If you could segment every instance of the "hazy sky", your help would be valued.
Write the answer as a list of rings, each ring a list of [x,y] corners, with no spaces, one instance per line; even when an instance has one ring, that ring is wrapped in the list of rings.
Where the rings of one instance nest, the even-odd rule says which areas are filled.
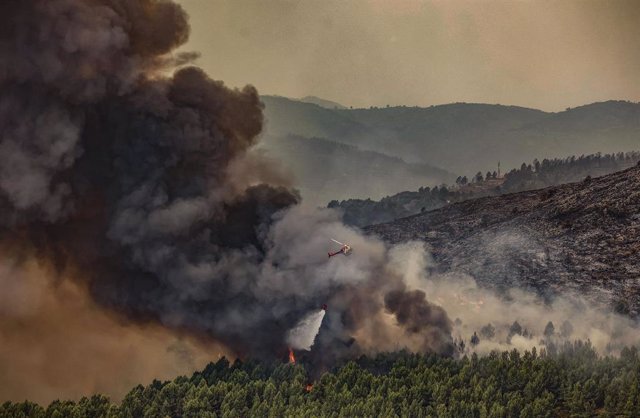
[[[444,0],[179,0],[191,15],[192,33],[188,48],[202,52],[199,62],[213,77],[233,86],[254,84],[261,93],[298,97],[314,95],[355,106],[396,104],[425,105],[462,101],[513,104],[552,110],[608,99],[640,100],[640,0],[476,1]]]

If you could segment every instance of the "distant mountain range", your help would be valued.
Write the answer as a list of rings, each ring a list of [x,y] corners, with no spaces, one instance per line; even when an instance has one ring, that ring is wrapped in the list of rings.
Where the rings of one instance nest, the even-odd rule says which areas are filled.
[[[314,96],[307,96],[299,99],[299,101],[318,105],[318,106],[330,109],[346,109],[346,107],[336,102],[324,99]]]
[[[569,155],[636,150],[640,144],[640,104],[621,101],[611,101],[591,104],[555,113],[514,106],[458,103],[423,108],[402,106],[364,109],[347,109],[320,99],[304,101],[272,96],[262,96],[267,122],[265,135],[279,137],[294,135],[310,138],[321,138],[402,159],[407,162],[424,164],[445,169],[456,174],[471,175],[478,171],[496,170],[499,160],[504,170],[516,167],[523,161]],[[397,191],[409,189],[402,184]]]
[[[324,206],[332,199],[346,199],[355,197],[377,199],[395,193],[403,187],[416,189],[426,184],[433,185],[453,182],[457,176],[444,170],[420,163],[407,163],[399,158],[320,138],[309,138],[291,135],[281,137],[266,136],[256,151],[262,152],[268,157],[277,160],[292,173],[295,186],[299,189],[305,202],[318,206]]]

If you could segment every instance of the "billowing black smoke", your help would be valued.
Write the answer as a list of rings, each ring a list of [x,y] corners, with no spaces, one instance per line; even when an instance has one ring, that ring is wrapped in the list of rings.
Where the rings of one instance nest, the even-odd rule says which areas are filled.
[[[260,180],[273,177],[264,164],[252,163],[247,155],[263,127],[262,105],[253,86],[233,91],[195,67],[180,68],[170,77],[165,74],[193,58],[193,54],[172,55],[172,51],[187,40],[189,28],[184,11],[173,2],[160,0],[8,0],[0,3],[0,226],[3,252],[18,256],[36,255],[60,272],[73,272],[76,278],[87,281],[91,294],[100,304],[136,321],[158,321],[166,326],[217,339],[240,355],[273,356],[286,351],[285,334],[304,314],[326,302],[330,305],[321,346],[344,356],[374,347],[389,334],[371,335],[363,329],[380,329],[372,324],[393,313],[411,336],[420,335],[423,349],[449,353],[451,325],[443,310],[428,304],[423,294],[407,293],[401,277],[387,267],[388,254],[382,243],[365,238],[341,225],[334,213],[298,210],[281,211],[298,203],[298,195],[286,187],[263,184]],[[356,253],[350,260],[325,260],[329,234],[335,234],[355,245]]]
[[[415,335],[428,336],[422,340],[423,345],[422,350],[426,351],[453,354],[452,348],[448,343],[447,336],[451,335],[451,325],[448,317],[442,309],[428,303],[425,298],[426,296],[424,292],[420,290],[407,291],[406,289],[389,291],[384,298],[386,310],[394,314],[399,324],[405,328],[407,333]]]

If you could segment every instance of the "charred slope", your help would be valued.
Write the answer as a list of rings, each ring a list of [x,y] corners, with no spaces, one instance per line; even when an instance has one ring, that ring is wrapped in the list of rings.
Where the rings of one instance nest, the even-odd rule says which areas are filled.
[[[640,310],[640,166],[629,169],[595,179],[538,190],[460,202],[437,210],[365,228],[369,232],[393,243],[409,240],[421,240],[428,244],[436,261],[438,271],[464,272],[472,275],[481,285],[503,289],[514,286],[532,288],[546,296],[568,291],[577,292],[595,301],[613,304],[618,310],[637,316]]]

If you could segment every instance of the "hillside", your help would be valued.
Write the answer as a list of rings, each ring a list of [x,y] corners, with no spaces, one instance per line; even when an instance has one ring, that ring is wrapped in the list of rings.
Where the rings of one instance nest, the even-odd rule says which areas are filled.
[[[278,161],[292,172],[294,184],[301,192],[304,201],[313,205],[323,206],[332,199],[365,198],[379,199],[390,194],[394,194],[403,188],[417,188],[426,185],[433,186],[439,184],[452,182],[456,176],[444,170],[423,164],[408,163],[399,158],[371,151],[361,150],[356,147],[320,138],[307,138],[299,136],[288,135],[283,137],[264,137],[259,148],[267,156]]]
[[[312,137],[321,137],[398,157],[410,162],[418,162],[441,167],[458,174],[473,175],[469,170],[495,170],[497,162],[501,160],[503,169],[516,168],[522,161],[574,154],[636,150],[640,135],[640,104],[620,101],[596,103],[555,113],[513,106],[459,103],[427,107],[398,107],[359,109],[334,109],[274,96],[263,96],[268,134],[279,136],[291,134]]]
[[[450,203],[487,196],[492,196],[544,188],[583,180],[587,177],[597,177],[632,167],[640,161],[640,151],[614,154],[595,154],[552,159],[545,159],[541,162],[534,160],[533,164],[522,164],[519,169],[514,169],[499,178],[488,172],[481,181],[477,178],[478,174],[469,182],[467,178],[458,177],[455,185],[435,187],[423,186],[414,191],[405,191],[376,200],[352,198],[340,201],[332,200],[327,206],[340,209],[343,213],[344,223],[361,227],[374,224],[388,222],[429,210],[437,209]]]
[[[353,120],[349,115],[311,103],[307,103],[278,96],[260,96],[265,105],[266,135],[277,137],[292,135],[297,135],[307,137],[316,137],[327,138],[338,142],[357,145],[359,139],[375,137],[376,131]]]
[[[595,301],[611,303],[620,311],[636,316],[640,313],[640,166],[599,178],[545,189],[471,200],[449,205],[433,211],[365,228],[370,233],[375,234],[390,242],[421,240],[428,244],[440,271],[451,271],[468,273],[484,286],[501,289],[514,286],[536,289],[540,294],[551,295],[558,292],[575,291]]]
[[[480,104],[456,103],[425,108],[413,107],[403,107],[345,110],[338,112],[373,130],[381,139],[374,138],[373,146],[377,150],[390,153],[412,161],[420,161],[446,167],[460,174],[474,174],[465,172],[470,168],[483,171],[495,169],[498,161],[502,159],[503,167],[512,167],[524,158],[528,159],[531,151],[510,133],[524,124],[534,123],[545,117],[545,113],[537,110],[511,106]]]

